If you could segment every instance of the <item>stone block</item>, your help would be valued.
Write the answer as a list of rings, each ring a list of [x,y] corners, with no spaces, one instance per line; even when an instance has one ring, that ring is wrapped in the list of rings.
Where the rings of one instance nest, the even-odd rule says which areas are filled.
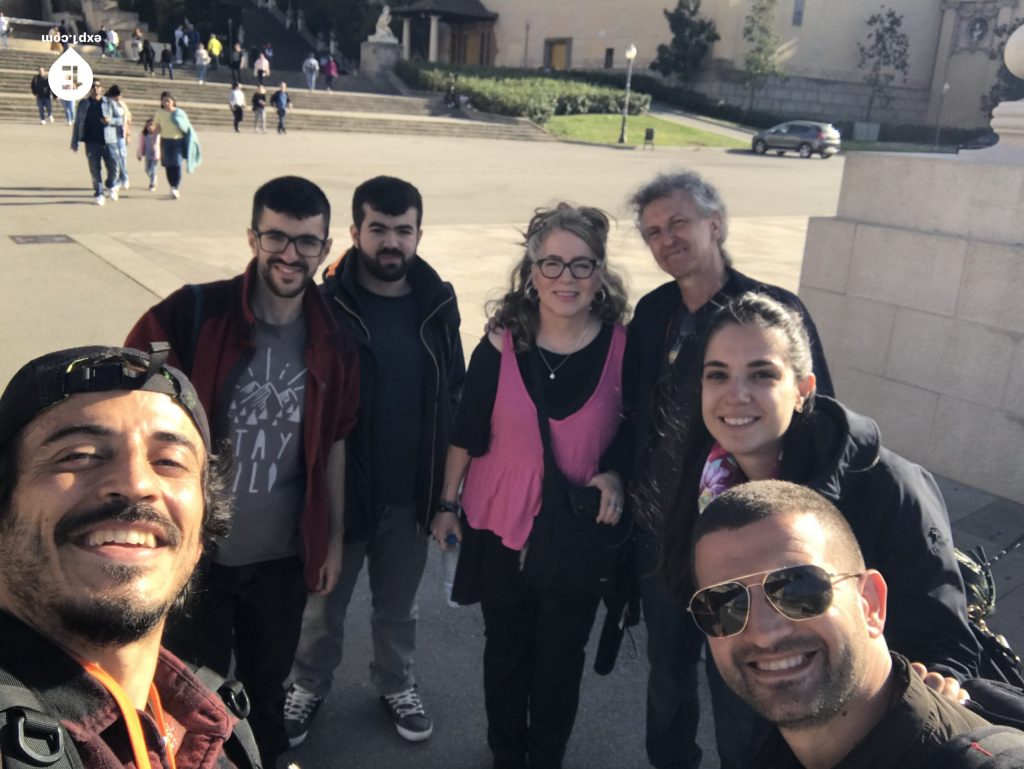
[[[977,325],[907,309],[900,309],[897,313],[885,372],[886,376],[905,383],[981,405],[997,409],[1001,405],[1016,342],[1010,335]]]
[[[1003,409],[1011,415],[1015,415],[1024,418],[1024,341],[1019,341],[1016,346],[1002,404]]]
[[[968,233],[970,222],[965,200],[969,200],[976,182],[963,177],[961,168],[955,161],[941,156],[910,155],[899,153],[855,153],[847,157],[837,215],[842,218],[918,231],[959,235]],[[927,190],[927,205],[914,205],[921,197]]]
[[[929,468],[955,479],[1017,502],[1024,502],[1024,463],[1020,463],[1020,452],[1024,442],[1024,423],[997,410],[945,396],[939,398],[931,445]]]
[[[850,260],[853,249],[856,223],[832,218],[813,217],[809,220],[800,279],[800,287],[807,286],[842,293],[846,290]]]
[[[1024,333],[1024,310],[1021,306],[1021,294],[1024,289],[1024,246],[1018,245],[1009,246],[985,242],[972,241],[968,245],[962,282],[956,314],[960,318],[1004,329]]]
[[[906,385],[852,369],[845,366],[838,365],[831,368],[840,400],[851,409],[871,417],[879,424],[883,445],[915,462],[925,464],[928,458],[927,449],[931,442],[935,412],[939,398],[936,393]]]
[[[800,294],[811,313],[819,332],[830,368],[834,363],[853,368],[861,372],[882,375],[885,371],[890,342],[893,334],[897,308],[863,299],[831,293],[808,287],[801,289]]]
[[[853,295],[942,315],[954,316],[968,242],[963,239],[890,228],[862,225],[857,227],[852,258],[850,262],[848,292]]]

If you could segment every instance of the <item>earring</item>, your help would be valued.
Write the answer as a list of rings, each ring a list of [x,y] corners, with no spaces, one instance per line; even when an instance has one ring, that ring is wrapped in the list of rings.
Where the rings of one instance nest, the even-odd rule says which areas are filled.
[[[538,292],[533,281],[532,276],[529,276],[524,284],[524,293],[527,299],[532,302],[536,302],[538,298]]]
[[[606,301],[608,297],[608,293],[603,284],[595,293],[593,299],[593,304],[601,304]]]

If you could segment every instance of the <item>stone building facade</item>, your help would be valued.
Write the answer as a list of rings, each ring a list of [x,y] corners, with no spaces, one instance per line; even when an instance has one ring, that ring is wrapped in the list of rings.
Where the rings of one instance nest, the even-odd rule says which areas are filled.
[[[625,68],[624,52],[632,42],[637,46],[636,71],[646,71],[660,43],[668,42],[669,30],[662,11],[675,0],[482,0],[482,7],[495,16],[485,58],[475,54],[471,62],[446,40],[458,40],[441,16],[437,60],[532,68]],[[995,81],[997,63],[990,55],[998,43],[996,28],[1024,16],[1024,0],[884,0],[884,4],[902,14],[911,45],[907,81],[899,83],[892,106],[874,114],[884,121],[979,127],[988,123],[980,109],[980,98]],[[883,0],[780,0],[775,25],[782,42],[779,52],[789,77],[768,87],[754,105],[760,109],[832,119],[864,119],[869,95],[858,62],[857,43],[866,39],[868,16],[880,9]],[[722,39],[713,47],[711,66],[695,87],[740,105],[746,102],[740,72],[746,45],[742,38],[743,21],[750,8],[750,0],[703,0],[702,14],[714,20]],[[432,0],[440,10],[459,0]]]

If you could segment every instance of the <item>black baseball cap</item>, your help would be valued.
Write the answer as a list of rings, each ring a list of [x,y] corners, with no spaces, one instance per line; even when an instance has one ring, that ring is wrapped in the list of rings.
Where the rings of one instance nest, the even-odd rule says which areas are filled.
[[[210,431],[207,418],[193,385],[181,371],[166,364],[170,348],[166,342],[151,343],[149,353],[130,348],[95,346],[73,348],[49,353],[25,364],[12,378],[0,398],[0,448],[40,413],[73,395],[98,392],[139,390],[163,393],[177,401],[190,417],[201,435],[207,451],[211,449]]]

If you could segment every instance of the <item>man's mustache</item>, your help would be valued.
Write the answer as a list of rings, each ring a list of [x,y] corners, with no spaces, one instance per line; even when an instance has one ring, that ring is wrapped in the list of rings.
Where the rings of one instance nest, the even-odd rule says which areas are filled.
[[[405,253],[398,249],[386,248],[381,248],[376,253],[376,258],[379,258],[383,256],[394,256],[403,260],[406,258]]]
[[[109,502],[95,508],[68,514],[57,523],[54,534],[56,545],[63,545],[69,543],[77,532],[96,524],[110,522],[133,523],[141,522],[157,526],[161,530],[160,538],[171,547],[177,547],[181,541],[181,533],[178,527],[150,505],[143,503],[130,504],[123,502]]]

